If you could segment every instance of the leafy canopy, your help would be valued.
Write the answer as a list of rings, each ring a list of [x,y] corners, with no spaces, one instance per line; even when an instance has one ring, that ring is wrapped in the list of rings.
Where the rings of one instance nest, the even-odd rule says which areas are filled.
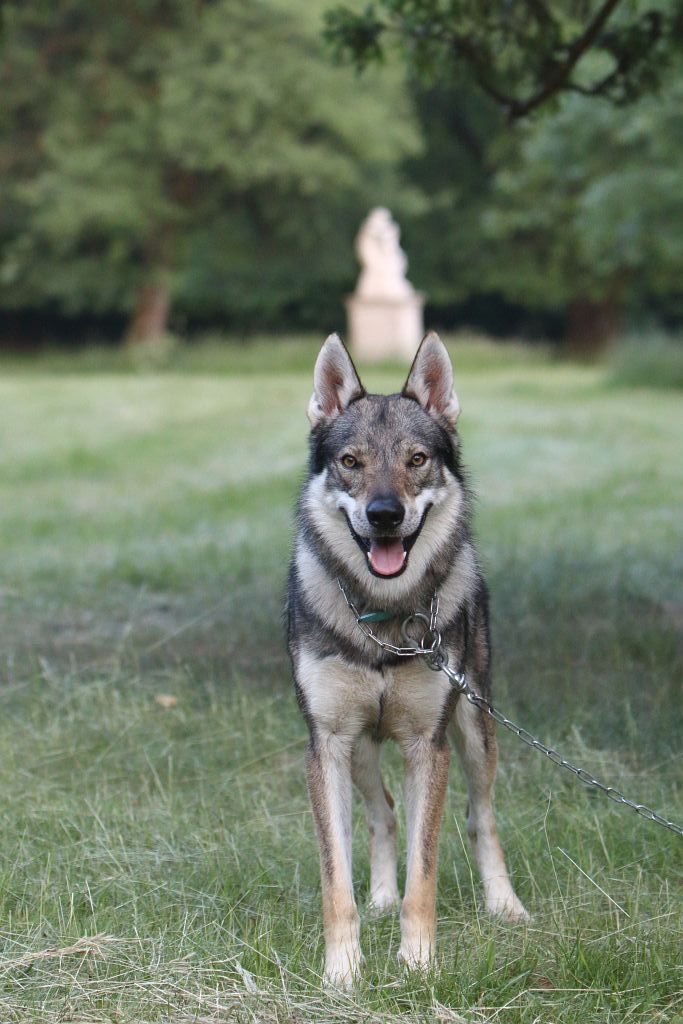
[[[662,68],[681,45],[683,34],[683,4],[678,0],[654,0],[648,3],[615,0],[516,0],[507,4],[497,0],[377,0],[361,9],[344,5],[329,10],[327,17],[327,35],[340,59],[351,61],[359,70],[384,59],[388,48],[397,47],[412,72],[432,82],[462,71],[513,120],[525,116],[557,94],[568,91],[607,97],[618,103],[629,101],[658,85]]]
[[[494,178],[482,229],[490,247],[498,254],[491,268],[491,283],[512,297],[544,306],[557,306],[580,294],[596,300],[611,295],[617,299],[680,292],[680,269],[683,264],[683,195],[680,168],[683,151],[683,73],[669,74],[661,96],[645,96],[627,110],[614,110],[608,103],[571,95],[564,98],[556,115],[522,125],[518,138]]]
[[[359,87],[353,71],[331,67],[320,34],[322,1],[234,0],[144,0],[26,4],[12,0],[4,5],[0,94],[0,164],[6,200],[0,230],[0,303],[12,307],[51,305],[65,312],[129,309],[145,283],[159,278],[188,309],[209,313],[251,304],[262,307],[291,300],[321,277],[353,271],[352,233],[369,204],[391,190],[395,165],[419,144],[397,74]],[[349,242],[342,248],[336,242],[341,224]]]

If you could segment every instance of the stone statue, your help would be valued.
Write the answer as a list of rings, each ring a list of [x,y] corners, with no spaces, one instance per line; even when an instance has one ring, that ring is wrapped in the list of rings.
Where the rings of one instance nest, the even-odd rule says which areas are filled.
[[[406,278],[407,258],[400,246],[400,230],[387,208],[377,207],[371,211],[361,227],[356,240],[356,253],[362,268],[356,290],[346,302],[351,346],[356,357],[369,361],[395,357],[412,359],[423,334],[422,314],[424,297],[416,291]]]
[[[366,299],[402,298],[414,295],[414,289],[405,276],[408,264],[406,256],[400,246],[400,231],[389,210],[383,207],[378,207],[372,210],[362,225],[356,239],[356,253],[362,268],[355,294]]]

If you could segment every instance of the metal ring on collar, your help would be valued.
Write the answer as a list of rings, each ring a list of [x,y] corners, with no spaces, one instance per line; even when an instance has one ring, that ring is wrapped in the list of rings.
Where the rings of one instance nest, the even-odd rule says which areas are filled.
[[[433,655],[439,652],[442,642],[441,633],[436,629],[430,629],[422,636],[421,645],[424,650],[428,650]]]
[[[407,644],[411,644],[418,648],[422,648],[422,644],[419,638],[413,635],[410,630],[411,624],[420,622],[424,623],[427,628],[423,636],[429,633],[429,629],[430,621],[428,616],[419,612],[415,612],[404,620],[401,627],[401,632],[403,637]]]
[[[448,655],[441,647],[437,647],[434,651],[425,657],[425,661],[428,667],[433,671],[445,671],[449,680],[450,677],[447,671],[448,661]]]

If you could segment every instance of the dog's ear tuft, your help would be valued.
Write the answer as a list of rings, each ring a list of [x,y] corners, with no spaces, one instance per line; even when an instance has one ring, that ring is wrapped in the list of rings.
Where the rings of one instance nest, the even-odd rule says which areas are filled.
[[[453,370],[447,350],[437,334],[430,331],[421,342],[402,392],[403,396],[416,400],[429,413],[435,417],[445,420],[450,428],[454,430],[460,411],[460,405],[453,387]]]
[[[333,418],[343,411],[351,401],[364,396],[365,392],[353,363],[339,336],[335,333],[328,336],[322,347],[317,359],[314,372],[314,391],[308,406],[307,414],[313,428],[324,420]]]

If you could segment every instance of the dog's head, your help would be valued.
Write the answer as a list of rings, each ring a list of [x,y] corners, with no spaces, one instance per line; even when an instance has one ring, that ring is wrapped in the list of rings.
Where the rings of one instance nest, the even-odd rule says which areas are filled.
[[[431,554],[435,555],[435,529],[448,527],[463,502],[458,467],[458,441],[455,429],[460,407],[453,388],[453,373],[448,353],[437,335],[430,332],[422,342],[401,393],[386,396],[366,393],[351,359],[337,334],[329,336],[316,361],[313,392],[307,412],[311,423],[311,481],[306,502],[320,533],[332,547],[336,556],[357,575],[391,579],[405,574],[411,558],[424,564],[426,552],[418,559],[422,535],[431,537]],[[452,497],[448,514],[438,511]],[[348,529],[338,530],[345,522]]]

